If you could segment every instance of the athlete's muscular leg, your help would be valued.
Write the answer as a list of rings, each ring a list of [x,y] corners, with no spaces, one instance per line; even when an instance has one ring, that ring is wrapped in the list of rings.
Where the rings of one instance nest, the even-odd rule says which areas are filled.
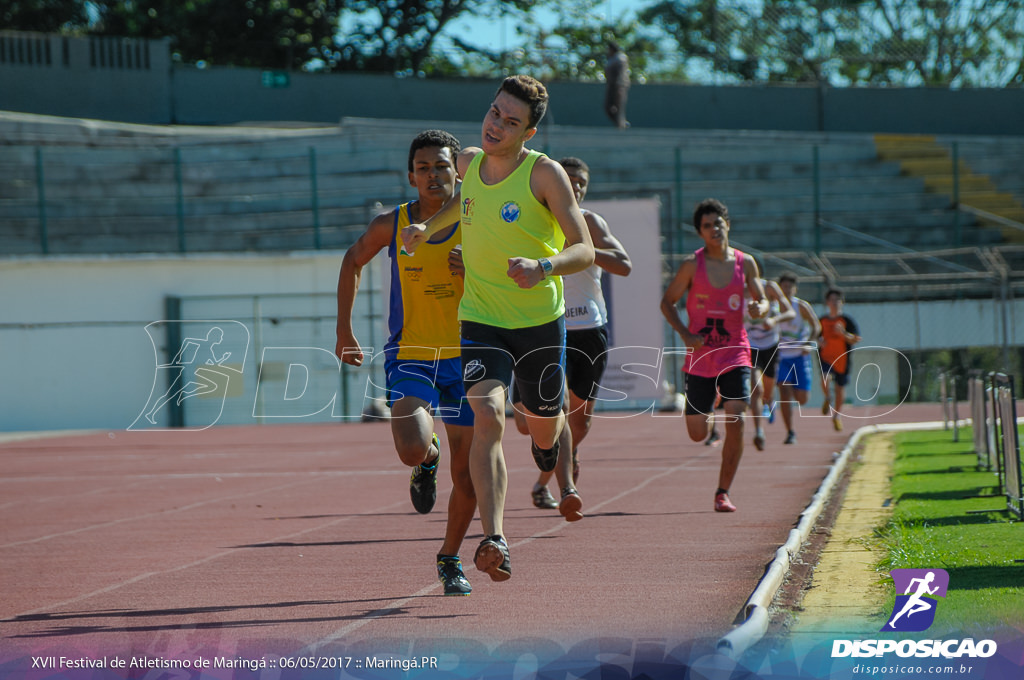
[[[503,535],[503,513],[507,488],[507,470],[501,443],[505,425],[505,409],[506,389],[504,384],[497,380],[485,380],[471,386],[467,394],[474,416],[473,438],[469,451],[469,468],[485,535],[490,536],[497,534]]]
[[[429,410],[429,404],[417,397],[407,396],[396,401],[391,407],[391,427],[396,449],[400,458],[405,465],[413,467],[434,458],[438,453],[432,445],[432,438],[434,422]]]
[[[726,416],[725,421],[725,437],[722,447],[722,457],[719,481],[719,487],[723,489],[730,489],[738,468],[743,453],[744,437],[744,413],[747,408],[747,404],[739,400],[726,400],[723,405]]]
[[[446,425],[451,457],[450,464],[453,486],[448,505],[448,516],[444,540],[440,553],[448,555],[458,554],[462,542],[472,521],[477,506],[469,462],[473,431],[472,427],[452,425]]]

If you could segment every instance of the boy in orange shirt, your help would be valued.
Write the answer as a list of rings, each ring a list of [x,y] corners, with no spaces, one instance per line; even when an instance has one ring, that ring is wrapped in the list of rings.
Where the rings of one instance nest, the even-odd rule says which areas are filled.
[[[829,314],[820,318],[821,330],[819,355],[820,359],[822,386],[824,397],[822,413],[826,415],[832,412],[833,424],[835,431],[843,430],[840,411],[845,397],[845,387],[848,381],[850,367],[849,354],[854,344],[861,341],[856,323],[850,316],[843,314],[844,297],[842,291],[836,288],[829,288],[824,298]],[[829,382],[834,383],[834,400],[830,402],[829,395]]]

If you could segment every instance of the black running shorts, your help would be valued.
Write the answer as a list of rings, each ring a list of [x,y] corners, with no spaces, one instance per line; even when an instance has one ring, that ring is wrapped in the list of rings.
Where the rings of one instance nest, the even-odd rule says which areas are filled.
[[[508,329],[466,321],[461,322],[461,356],[465,389],[468,395],[473,385],[486,380],[497,380],[509,388],[514,375],[519,394],[526,409],[537,416],[554,417],[561,411],[563,402],[565,355],[565,339],[564,318],[538,326],[515,329]]]
[[[761,370],[762,375],[771,379],[775,379],[777,371],[778,359],[777,355],[778,351],[778,344],[769,348],[761,349],[751,347],[750,351],[752,363],[754,366]]]
[[[730,400],[737,400],[749,404],[751,391],[751,368],[743,366],[732,369],[716,377],[704,377],[686,374],[685,394],[686,398],[685,415],[711,415],[717,395],[721,394],[723,401]]]
[[[580,399],[590,401],[595,400],[599,384],[607,365],[608,333],[606,325],[597,328],[576,330],[567,330],[566,335],[566,355],[565,364],[568,387]]]

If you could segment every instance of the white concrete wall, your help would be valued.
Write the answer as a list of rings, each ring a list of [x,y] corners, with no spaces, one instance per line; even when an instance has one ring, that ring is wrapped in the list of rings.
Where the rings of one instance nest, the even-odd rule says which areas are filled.
[[[863,342],[854,349],[851,379],[846,396],[856,403],[891,403],[899,398],[900,364],[909,364],[903,353],[911,351],[992,346],[1002,346],[1004,326],[1002,304],[990,299],[929,302],[903,302],[869,305],[847,305],[844,311],[857,322]],[[1013,348],[1024,342],[1024,300],[1007,305],[1005,319],[1008,344]],[[813,400],[820,404],[820,388],[816,385]],[[819,315],[827,312],[823,305],[816,305]]]
[[[149,398],[154,379],[154,348],[145,330],[146,324],[164,319],[165,296],[335,292],[342,252],[326,251],[276,255],[190,255],[186,257],[22,258],[0,262],[0,431],[78,428],[125,429],[135,421]],[[334,313],[333,307],[320,313]]]
[[[861,329],[865,344],[882,345],[902,350],[923,350],[1001,345],[1003,332],[1002,305],[991,299],[915,303],[911,302],[888,303],[881,305],[847,305],[845,311],[856,320]],[[1016,300],[1009,308],[1006,316],[1008,341],[1009,346],[1018,346],[1024,343],[1024,300]],[[816,305],[819,314],[824,312],[823,305]]]

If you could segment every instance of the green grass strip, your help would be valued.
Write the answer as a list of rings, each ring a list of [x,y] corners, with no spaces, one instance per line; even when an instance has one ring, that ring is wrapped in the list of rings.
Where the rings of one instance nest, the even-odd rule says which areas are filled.
[[[881,546],[888,555],[877,567],[887,577],[890,569],[901,568],[944,568],[950,575],[947,597],[940,601],[931,632],[938,634],[979,634],[994,627],[1009,626],[1024,630],[1024,524],[1009,512],[995,471],[978,470],[970,428],[961,429],[959,443],[953,443],[950,430],[890,434],[897,449],[891,484],[893,515],[888,525],[878,530]],[[892,587],[882,616],[891,611],[895,596]]]

